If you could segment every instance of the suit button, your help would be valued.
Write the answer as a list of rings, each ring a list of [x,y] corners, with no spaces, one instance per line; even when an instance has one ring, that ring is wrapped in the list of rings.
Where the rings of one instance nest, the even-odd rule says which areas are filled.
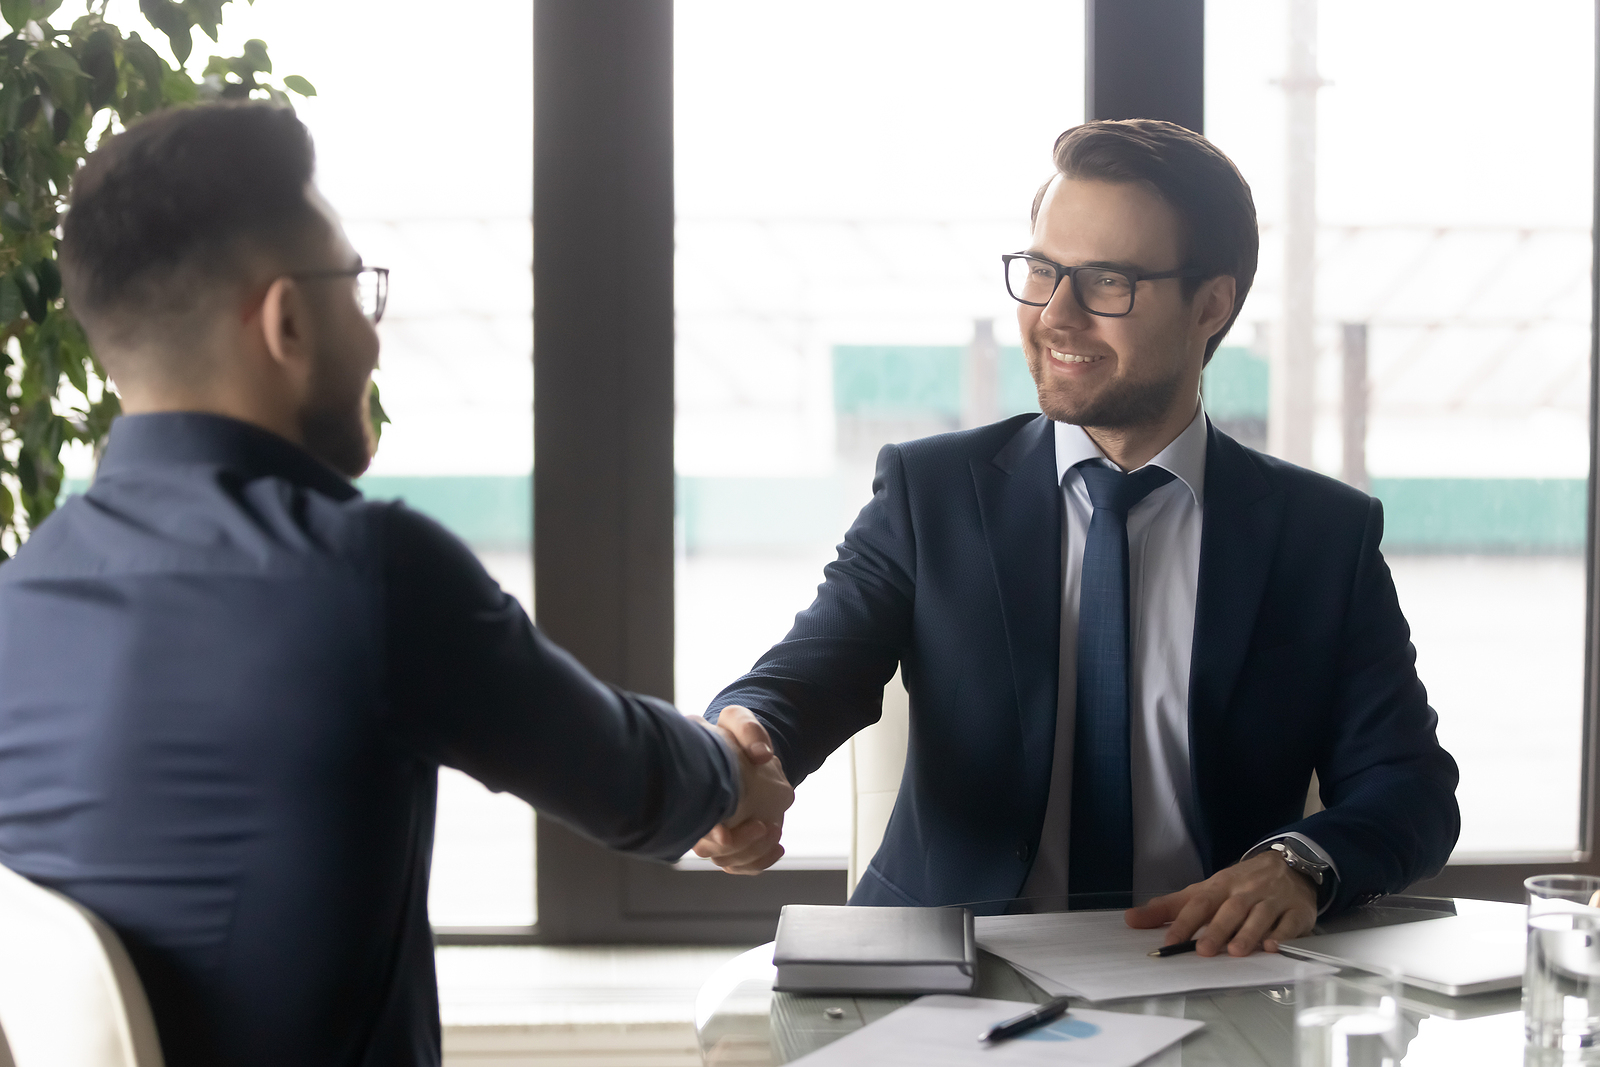
[[[1030,859],[1031,851],[1031,845],[1027,842],[1022,842],[1017,846],[1016,855],[1018,861],[1026,863]]]

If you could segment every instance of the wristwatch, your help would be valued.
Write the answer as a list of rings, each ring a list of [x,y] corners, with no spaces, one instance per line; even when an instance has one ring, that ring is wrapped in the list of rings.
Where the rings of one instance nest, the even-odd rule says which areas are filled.
[[[1268,847],[1281,855],[1289,868],[1309,878],[1317,888],[1317,903],[1320,910],[1331,897],[1334,889],[1330,866],[1305,850],[1297,847],[1297,843],[1290,838],[1271,842]]]

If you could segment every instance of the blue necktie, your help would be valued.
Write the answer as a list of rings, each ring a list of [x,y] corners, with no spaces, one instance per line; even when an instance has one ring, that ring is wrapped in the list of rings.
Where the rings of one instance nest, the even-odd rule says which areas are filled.
[[[1076,703],[1068,884],[1070,907],[1076,909],[1129,907],[1132,903],[1133,829],[1132,825],[1129,686],[1130,676],[1129,555],[1126,522],[1128,510],[1175,476],[1162,468],[1146,467],[1127,475],[1093,460],[1076,465],[1085,481],[1093,509],[1083,556],[1077,642]]]

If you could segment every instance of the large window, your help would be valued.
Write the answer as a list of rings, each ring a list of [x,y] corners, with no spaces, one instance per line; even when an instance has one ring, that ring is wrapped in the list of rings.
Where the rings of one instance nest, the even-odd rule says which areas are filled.
[[[1585,542],[1588,511],[1595,12],[1590,0],[1560,0],[1512,8],[1482,0],[1440,6],[1425,0],[1279,0],[1211,0],[1206,9],[1206,133],[1233,157],[1253,186],[1264,232],[1260,276],[1232,340],[1207,381],[1214,409],[1278,454],[1368,487],[1385,505],[1385,550],[1418,651],[1418,669],[1439,714],[1441,741],[1460,763],[1463,827],[1454,862],[1571,859],[1579,849],[1584,765]]]
[[[436,12],[403,5],[382,12],[356,0],[272,0],[268,3],[227,5],[219,45],[197,37],[191,69],[203,68],[208,53],[237,54],[247,38],[265,39],[278,74],[297,73],[312,81],[319,95],[294,105],[316,140],[319,186],[344,219],[348,235],[367,262],[391,268],[391,297],[381,327],[381,369],[376,375],[391,422],[362,488],[371,497],[400,498],[443,522],[470,543],[501,586],[532,608],[532,568],[529,550],[532,438],[530,345],[531,11],[520,0],[473,0],[450,10],[460,24],[494,29],[473,35],[472,107],[434,77],[419,75],[418,47],[437,27]],[[528,926],[534,922],[533,814],[526,804],[447,768],[442,770],[429,911],[436,926]],[[108,17],[129,29],[144,26],[133,0],[113,0]]]
[[[1083,118],[1083,9],[1081,3],[821,2],[796,7],[725,0],[678,0],[675,27],[677,252],[676,466],[678,478],[677,699],[684,711],[699,711],[787,631],[795,612],[810,604],[824,564],[870,491],[873,459],[882,444],[992,420],[1037,406],[1017,341],[1014,306],[1001,285],[999,255],[1026,246],[1031,196],[1050,172],[1053,138]],[[845,865],[850,831],[848,762],[841,751],[802,786],[786,825],[787,865]]]

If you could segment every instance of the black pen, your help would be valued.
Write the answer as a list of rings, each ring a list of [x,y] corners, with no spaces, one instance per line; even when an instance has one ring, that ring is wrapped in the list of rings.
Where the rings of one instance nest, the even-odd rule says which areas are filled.
[[[1197,947],[1197,941],[1192,939],[1187,941],[1164,946],[1157,950],[1149,952],[1148,955],[1153,958],[1163,958],[1184,953],[1195,951]]]
[[[1053,999],[1023,1014],[996,1024],[979,1037],[980,1042],[993,1043],[1017,1036],[1049,1023],[1066,1014],[1069,1006],[1069,997],[1062,996]]]

